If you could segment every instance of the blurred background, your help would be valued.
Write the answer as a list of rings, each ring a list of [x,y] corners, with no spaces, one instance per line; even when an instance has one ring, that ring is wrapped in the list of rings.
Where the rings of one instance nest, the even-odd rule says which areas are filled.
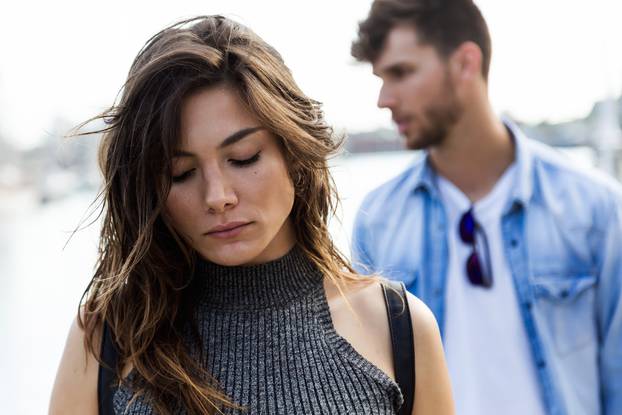
[[[365,193],[396,174],[419,155],[401,150],[401,142],[390,122],[390,112],[375,108],[379,83],[368,66],[355,63],[348,53],[358,23],[367,13],[371,0],[355,0],[302,2],[269,0],[258,2],[231,0],[156,2],[114,0],[101,3],[60,0],[53,2],[4,2],[0,7],[0,280],[0,414],[45,414],[53,381],[68,330],[93,269],[97,245],[98,223],[79,231],[69,240],[71,233],[87,215],[100,183],[96,162],[98,135],[67,140],[62,138],[71,128],[112,105],[136,53],[150,36],[179,19],[201,14],[224,14],[248,25],[280,51],[304,92],[323,103],[327,118],[337,131],[348,135],[346,153],[332,160],[333,172],[343,200],[339,215],[330,227],[341,250],[349,252],[348,242],[354,214]],[[493,41],[490,92],[496,111],[517,121],[531,136],[555,146],[569,155],[569,161],[587,169],[599,168],[619,179],[621,175],[622,57],[620,51],[622,3],[609,0],[510,0],[476,0],[489,24]]]

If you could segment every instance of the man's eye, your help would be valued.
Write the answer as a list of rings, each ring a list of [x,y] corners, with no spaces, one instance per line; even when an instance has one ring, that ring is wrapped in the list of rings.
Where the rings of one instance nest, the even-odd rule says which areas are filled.
[[[394,79],[399,80],[412,73],[414,70],[410,68],[396,67],[397,68],[393,68],[390,72],[390,76]]]
[[[179,183],[184,181],[191,177],[194,173],[196,169],[192,169],[188,170],[178,175],[174,175],[172,178],[172,182],[175,183]]]
[[[395,78],[401,78],[405,73],[405,71],[401,69],[394,69],[396,70],[392,71],[392,76]]]
[[[242,167],[250,165],[256,162],[260,159],[260,151],[253,156],[247,159],[240,160],[234,159],[232,159],[228,160],[234,165],[240,167]]]

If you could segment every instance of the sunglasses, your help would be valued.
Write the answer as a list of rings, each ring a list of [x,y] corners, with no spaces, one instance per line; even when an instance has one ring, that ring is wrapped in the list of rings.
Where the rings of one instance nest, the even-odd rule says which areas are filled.
[[[469,281],[473,285],[488,288],[492,287],[493,282],[490,263],[490,254],[487,239],[483,230],[474,218],[473,211],[471,207],[462,217],[459,224],[459,232],[461,241],[472,246],[472,252],[467,259],[466,266],[466,270]],[[484,250],[483,254],[486,261],[484,269],[478,250],[478,246],[476,238],[476,234],[481,235],[481,240]]]

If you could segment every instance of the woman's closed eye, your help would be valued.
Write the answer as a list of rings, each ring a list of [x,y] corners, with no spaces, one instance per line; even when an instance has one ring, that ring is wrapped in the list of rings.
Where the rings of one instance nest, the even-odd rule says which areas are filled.
[[[261,150],[251,157],[246,159],[229,159],[228,161],[233,165],[237,167],[246,167],[251,165],[257,162],[260,158]],[[185,181],[193,176],[196,172],[196,168],[191,168],[180,173],[172,176],[172,183],[180,183]]]
[[[182,172],[183,173],[177,175],[173,175],[172,180],[173,183],[178,183],[182,182],[186,180],[192,176],[196,170],[197,169],[193,168]]]
[[[241,167],[245,167],[250,165],[258,161],[260,158],[261,151],[260,151],[256,153],[256,154],[249,158],[245,159],[229,159],[230,162],[235,166]]]

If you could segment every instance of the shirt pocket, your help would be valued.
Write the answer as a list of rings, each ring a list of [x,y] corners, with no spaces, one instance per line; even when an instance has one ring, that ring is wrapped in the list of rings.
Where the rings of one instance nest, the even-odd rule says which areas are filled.
[[[582,275],[550,276],[535,277],[531,282],[532,289],[535,299],[535,309],[545,324],[558,352],[564,355],[588,345],[593,344],[596,340],[595,307],[595,294],[596,276],[583,274]]]

